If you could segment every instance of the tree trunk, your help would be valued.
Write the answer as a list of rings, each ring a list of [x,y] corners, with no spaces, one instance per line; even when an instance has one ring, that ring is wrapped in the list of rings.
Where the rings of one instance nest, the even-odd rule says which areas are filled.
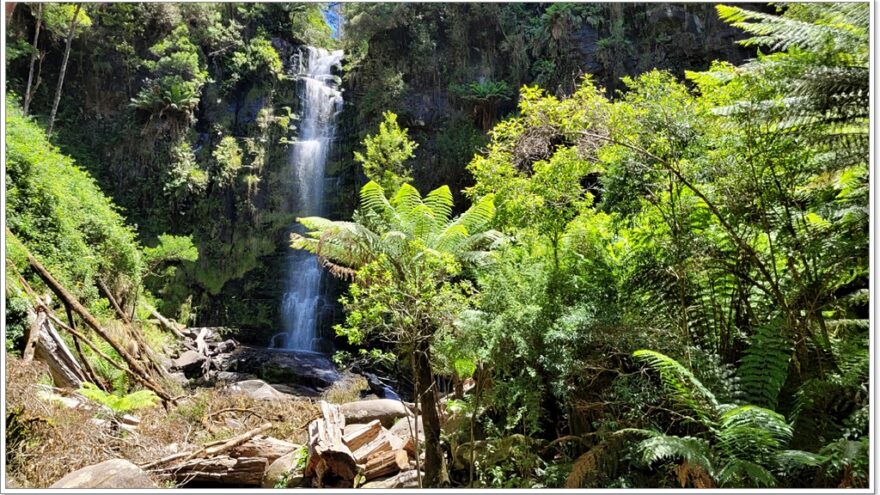
[[[44,317],[39,319],[37,314],[33,315],[39,326],[30,331],[37,332],[37,336],[34,349],[34,357],[48,365],[51,375],[56,386],[63,388],[71,388],[76,389],[80,388],[85,380],[84,372],[66,345],[64,341],[53,327],[51,322],[43,313]]]
[[[76,20],[82,7],[82,3],[78,3],[76,7],[69,26],[66,38],[66,43],[64,55],[59,75],[53,106],[51,112],[47,135],[51,137],[60,99],[72,42],[74,36],[76,25]]]
[[[38,55],[38,43],[41,29],[42,19],[42,3],[38,4],[36,25],[34,39],[32,47],[33,51],[31,55],[26,92],[23,107],[23,113],[27,115],[32,96],[32,85],[35,65]]]
[[[425,458],[423,487],[438,487],[441,479],[442,459],[442,452],[440,442],[440,436],[441,430],[436,398],[434,391],[434,379],[430,363],[430,345],[427,340],[419,343],[416,349],[414,358],[417,398],[421,408],[425,439]]]

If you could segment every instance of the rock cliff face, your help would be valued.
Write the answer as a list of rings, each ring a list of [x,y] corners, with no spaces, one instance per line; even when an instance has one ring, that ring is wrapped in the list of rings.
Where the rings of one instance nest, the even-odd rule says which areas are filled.
[[[500,101],[495,110],[495,121],[515,111],[517,89],[524,84],[540,86],[560,96],[572,92],[582,74],[588,74],[611,95],[625,89],[620,79],[657,68],[682,76],[685,69],[707,68],[714,59],[738,63],[751,56],[753,52],[736,44],[742,32],[722,22],[711,4],[661,4],[559,4],[396,6],[389,14],[400,20],[384,26],[360,26],[356,12],[348,12],[352,18],[348,44],[365,43],[368,47],[357,66],[345,77],[346,100],[338,169],[343,172],[341,182],[353,193],[362,179],[350,155],[364,135],[373,132],[384,108],[395,111],[420,146],[413,161],[416,186],[426,190],[448,183],[457,195],[471,181],[464,168],[474,153],[485,143],[485,134],[471,104],[450,89],[451,84],[502,81],[510,88],[509,97]],[[419,28],[403,24],[410,18],[422,22]],[[342,211],[355,206],[343,199],[339,206]]]

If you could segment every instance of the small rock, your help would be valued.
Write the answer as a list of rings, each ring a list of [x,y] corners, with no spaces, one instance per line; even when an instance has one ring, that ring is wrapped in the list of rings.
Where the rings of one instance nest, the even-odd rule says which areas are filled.
[[[232,339],[228,339],[217,345],[217,350],[221,353],[225,353],[230,352],[239,347],[236,341]]]
[[[136,426],[140,424],[141,420],[133,415],[126,414],[121,417],[121,422],[125,424]]]
[[[181,372],[173,372],[169,373],[169,377],[175,382],[183,386],[187,385],[188,381],[187,377],[186,377],[185,373]]]
[[[246,380],[228,386],[228,390],[232,392],[242,393],[258,400],[286,400],[288,396],[280,392],[262,380]]]
[[[351,402],[340,405],[340,412],[345,416],[346,420],[355,423],[366,423],[377,419],[387,428],[391,426],[397,418],[408,416],[412,413],[400,402],[388,399],[376,399]]]
[[[276,459],[265,471],[262,483],[262,488],[274,488],[286,478],[286,482],[282,488],[286,488],[297,487],[301,485],[304,479],[303,472],[305,464],[300,458],[308,455],[298,447],[296,449]]]
[[[127,460],[119,459],[113,459],[77,470],[65,476],[49,487],[52,488],[75,488],[86,489],[109,488],[123,489],[146,488],[159,488],[147,475],[144,471]]]
[[[202,372],[204,364],[207,358],[195,351],[187,350],[174,360],[174,367],[182,371],[188,377],[192,377],[200,375]]]

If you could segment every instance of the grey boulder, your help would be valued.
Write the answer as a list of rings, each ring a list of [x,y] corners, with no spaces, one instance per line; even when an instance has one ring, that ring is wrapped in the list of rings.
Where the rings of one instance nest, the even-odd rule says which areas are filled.
[[[65,476],[49,487],[54,488],[104,489],[109,488],[124,489],[147,488],[159,488],[142,469],[126,460],[120,459],[113,459],[77,470]]]

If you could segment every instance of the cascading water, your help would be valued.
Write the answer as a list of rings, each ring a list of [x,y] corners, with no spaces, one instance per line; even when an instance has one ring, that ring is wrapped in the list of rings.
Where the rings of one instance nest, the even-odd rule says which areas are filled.
[[[298,193],[298,216],[323,215],[325,168],[329,149],[335,135],[336,117],[342,107],[342,93],[338,87],[339,78],[332,73],[335,67],[339,69],[343,55],[342,50],[330,51],[321,48],[305,47],[306,53],[299,52],[294,61],[299,81],[299,94],[301,106],[298,138],[290,149],[290,162]],[[284,332],[274,338],[271,346],[294,350],[315,350],[318,337],[318,316],[322,305],[321,286],[322,271],[313,255],[302,251],[291,251],[287,260],[287,268],[281,318]]]

